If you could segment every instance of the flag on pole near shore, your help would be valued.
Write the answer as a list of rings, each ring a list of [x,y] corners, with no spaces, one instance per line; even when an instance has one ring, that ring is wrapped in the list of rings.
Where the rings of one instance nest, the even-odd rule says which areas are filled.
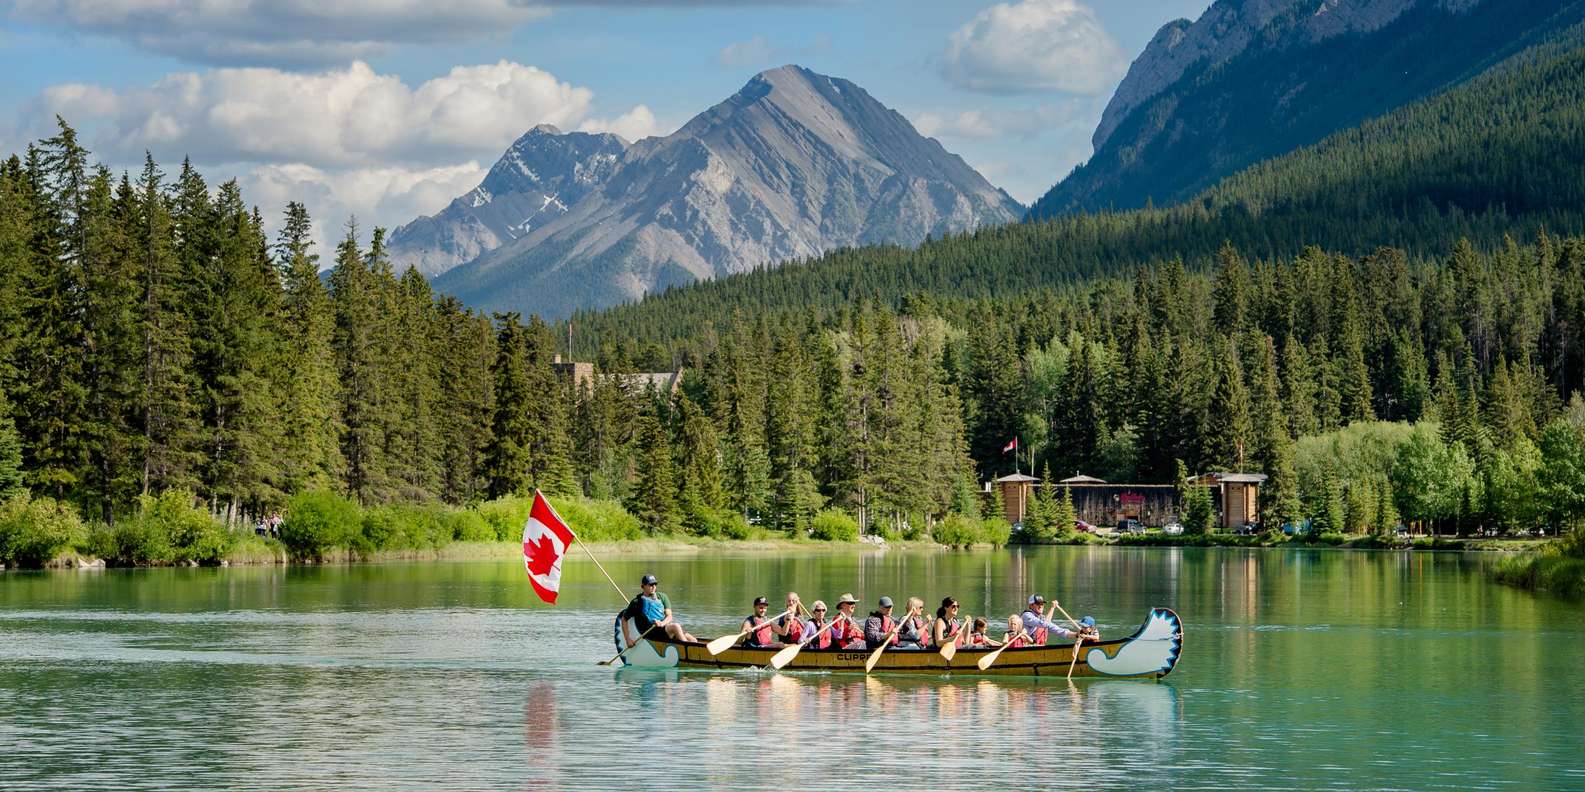
[[[523,534],[523,550],[527,575],[536,594],[546,603],[555,604],[559,590],[562,559],[576,537],[540,492],[536,488],[530,514],[526,522]]]
[[[1002,451],[1003,454],[1014,451],[1018,448],[1018,439],[1015,437],[1005,445]]]

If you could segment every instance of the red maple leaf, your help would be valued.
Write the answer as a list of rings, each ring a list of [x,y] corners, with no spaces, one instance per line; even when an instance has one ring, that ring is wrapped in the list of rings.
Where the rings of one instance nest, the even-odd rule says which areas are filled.
[[[541,534],[535,542],[524,542],[524,551],[527,558],[527,570],[532,574],[540,576],[548,575],[559,558],[555,545],[551,541],[548,535]]]

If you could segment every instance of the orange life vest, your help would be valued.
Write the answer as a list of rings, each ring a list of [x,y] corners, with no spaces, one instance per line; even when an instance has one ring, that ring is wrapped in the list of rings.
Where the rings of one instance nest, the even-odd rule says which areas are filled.
[[[765,625],[760,629],[751,632],[747,644],[751,646],[766,646],[773,642],[774,636],[771,626],[771,622],[767,620],[762,620],[757,616],[750,616],[745,620],[752,626]]]

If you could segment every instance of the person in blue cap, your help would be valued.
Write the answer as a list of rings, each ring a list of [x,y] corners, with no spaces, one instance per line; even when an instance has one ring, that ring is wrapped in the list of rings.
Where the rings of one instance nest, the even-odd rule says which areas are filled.
[[[1095,631],[1093,618],[1087,617],[1080,622],[1082,632],[1075,632],[1047,618],[1044,597],[1038,593],[1030,596],[1027,609],[1021,615],[1024,628],[1030,635],[1034,645],[1043,645],[1053,635],[1058,639],[1074,640],[1081,636],[1087,641],[1099,640],[1099,633]],[[1056,613],[1056,602],[1051,603],[1051,613]]]

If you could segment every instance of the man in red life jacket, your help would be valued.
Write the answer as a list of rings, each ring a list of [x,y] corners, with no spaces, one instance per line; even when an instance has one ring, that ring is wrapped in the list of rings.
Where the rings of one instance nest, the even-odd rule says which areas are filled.
[[[877,610],[871,612],[864,625],[864,636],[866,648],[874,649],[889,641],[893,645],[898,644],[898,636],[893,632],[896,622],[891,616],[893,608],[893,602],[889,596],[882,596],[879,600]]]
[[[746,618],[739,629],[749,631],[743,641],[743,645],[750,648],[771,648],[783,646],[774,640],[774,623],[769,620],[766,615],[768,608],[768,598],[759,595],[754,601],[754,613]]]
[[[831,629],[834,639],[833,643],[838,648],[852,650],[865,648],[865,638],[854,617],[855,608],[857,601],[851,593],[843,593],[838,601],[837,610]]]
[[[1038,593],[1029,597],[1028,608],[1021,615],[1023,626],[1030,636],[1030,643],[1034,645],[1044,645],[1049,635],[1053,635],[1060,640],[1075,640],[1079,634],[1047,617],[1044,597]],[[1098,633],[1091,629],[1086,629],[1085,639],[1092,641],[1100,639]],[[1052,603],[1050,615],[1056,614],[1056,604]]]

